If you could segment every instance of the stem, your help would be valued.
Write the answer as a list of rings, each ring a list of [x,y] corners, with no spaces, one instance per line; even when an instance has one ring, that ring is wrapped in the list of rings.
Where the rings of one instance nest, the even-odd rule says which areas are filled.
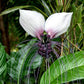
[[[66,1],[62,0],[63,4],[63,12],[65,12],[65,2]]]
[[[77,41],[76,36],[76,32],[75,31],[76,31],[74,27],[73,31],[74,30],[74,42],[76,45],[76,39]],[[76,50],[77,52],[77,49]]]
[[[41,75],[42,77],[42,72],[44,72],[45,64],[45,59],[43,57],[43,61],[40,68],[40,71],[38,79],[38,84],[40,83]]]
[[[70,43],[80,51],[81,51],[80,47],[79,49],[78,46],[73,43],[68,39],[66,38]]]
[[[59,56],[63,56],[63,45],[64,37],[63,39],[64,35],[63,34],[62,39],[61,50],[61,55]]]
[[[17,83],[18,84],[19,84],[19,78]]]

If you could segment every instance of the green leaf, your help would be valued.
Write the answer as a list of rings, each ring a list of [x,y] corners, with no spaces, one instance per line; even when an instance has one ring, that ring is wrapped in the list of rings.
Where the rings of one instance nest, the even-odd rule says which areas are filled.
[[[3,78],[4,74],[6,70],[6,53],[4,48],[5,47],[1,45],[1,42],[0,44],[0,79]]]
[[[8,14],[17,10],[24,8],[28,8],[36,10],[40,12],[46,17],[48,17],[43,11],[38,8],[34,6],[27,5],[25,6],[17,6],[10,8],[7,9],[0,13],[0,16]]]
[[[20,49],[18,52],[19,52],[13,53],[11,55],[12,58],[8,61],[8,70],[9,72],[8,72],[10,76],[12,77],[13,79],[17,80],[18,78],[20,78],[22,72],[23,66],[25,68],[25,66],[27,66],[27,64],[31,61],[31,59],[34,56],[35,53],[33,49],[31,53],[31,50],[35,42],[37,41],[34,39],[29,42],[27,45]],[[36,48],[36,47],[35,47]],[[37,49],[36,50],[37,50]]]
[[[31,6],[17,6],[15,7],[9,8],[0,13],[0,16],[3,15],[13,12],[22,8],[27,8]]]
[[[60,84],[72,81],[80,79],[84,79],[84,51],[79,51],[81,52],[76,52],[76,53],[65,56],[56,60],[50,67],[43,75],[41,79],[40,84]]]
[[[35,84],[35,78],[31,77],[30,79],[29,77],[29,84]],[[23,80],[25,84],[28,84],[28,78],[26,78]]]
[[[66,10],[68,10],[70,6],[72,0],[68,0],[67,4],[66,5]]]
[[[41,4],[45,7],[43,8],[47,9],[48,13],[51,14],[51,11],[49,7],[45,1],[44,0],[40,0],[42,1]]]
[[[83,4],[79,5],[81,6],[76,7],[74,3],[72,6],[73,16],[73,22],[72,20],[73,25],[77,25],[75,24],[80,23],[82,22],[82,14],[83,8]]]
[[[32,39],[27,45],[22,48],[17,52],[16,53],[12,53],[11,57],[12,57],[8,62],[8,72],[9,74],[13,79],[18,81],[18,84],[19,84],[19,79],[24,78],[24,76],[27,76],[30,72],[28,70],[32,59],[35,55],[38,57],[34,60],[33,64],[34,63],[35,63],[35,67],[34,65],[31,65],[34,69],[38,67],[39,66],[41,62],[39,61],[41,61],[41,57],[39,56],[36,55],[36,52],[38,49],[38,47],[34,44],[36,43],[36,39]]]
[[[63,6],[63,1],[61,0],[55,0],[56,2],[56,9],[59,13],[60,12]]]
[[[83,4],[81,4],[77,9],[76,16],[77,14],[77,23],[81,23],[82,21],[82,14],[83,8]]]
[[[31,66],[34,70],[35,69],[39,66],[41,65],[42,61],[42,56],[38,55],[37,55],[34,60]]]
[[[81,31],[80,33],[79,31],[77,32],[81,34],[76,35],[80,38],[77,40],[78,44],[79,42],[80,44],[83,39],[83,35],[84,37],[83,32],[83,28],[81,24],[82,23],[78,24],[77,24],[79,28]]]
[[[2,80],[0,80],[0,84],[4,84],[4,81]]]

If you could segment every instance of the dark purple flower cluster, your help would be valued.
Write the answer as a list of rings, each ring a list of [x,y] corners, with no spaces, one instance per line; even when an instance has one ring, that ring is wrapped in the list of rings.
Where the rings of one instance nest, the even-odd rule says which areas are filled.
[[[52,51],[51,45],[50,36],[48,35],[42,35],[42,42],[41,40],[38,44],[39,48],[38,53],[42,56],[46,58],[49,58],[49,56]]]

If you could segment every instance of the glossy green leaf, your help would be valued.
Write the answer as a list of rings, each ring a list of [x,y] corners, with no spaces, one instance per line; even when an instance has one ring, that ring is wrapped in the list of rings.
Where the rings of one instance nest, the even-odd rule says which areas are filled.
[[[79,51],[81,52],[77,52],[73,54],[72,54],[62,57],[61,57],[54,62],[50,67],[43,75],[41,79],[40,84],[60,84],[72,81],[80,79],[84,79],[84,51]]]
[[[3,15],[13,12],[22,8],[27,8],[31,6],[17,6],[15,7],[9,8],[0,13],[0,16]]]
[[[36,39],[31,40],[26,46],[25,46],[17,52],[13,54],[12,53],[12,57],[8,62],[8,72],[11,77],[15,80],[18,80],[19,83],[19,79],[27,75],[28,73],[28,68],[30,63],[33,56],[35,56],[35,54],[38,48],[36,48],[38,47],[34,45],[36,41]],[[27,69],[27,70],[26,71],[26,69]]]
[[[1,42],[0,44],[0,78],[2,78],[4,74],[4,73],[6,70],[6,54],[4,46],[2,46]]]
[[[46,17],[48,17],[43,11],[38,8],[34,6],[27,5],[25,6],[17,6],[10,8],[7,9],[0,13],[0,16],[8,14],[17,10],[24,8],[31,8],[40,12]]]

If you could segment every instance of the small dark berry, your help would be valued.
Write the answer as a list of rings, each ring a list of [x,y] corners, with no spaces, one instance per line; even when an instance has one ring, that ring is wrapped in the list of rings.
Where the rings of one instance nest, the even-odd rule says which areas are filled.
[[[51,50],[46,51],[49,53],[47,54],[49,54],[53,51]]]
[[[40,51],[37,52],[41,55],[42,55],[42,52]]]
[[[39,51],[43,51],[43,48],[39,48]]]
[[[38,43],[38,46],[41,47],[41,43]]]
[[[47,46],[50,47],[51,45],[51,43],[48,43]]]
[[[46,54],[47,53],[42,53],[42,56],[45,56]]]
[[[48,47],[49,50],[51,50],[51,47]]]
[[[48,48],[44,47],[43,52],[46,52],[46,49]]]
[[[43,44],[40,46],[43,48],[46,46]]]

